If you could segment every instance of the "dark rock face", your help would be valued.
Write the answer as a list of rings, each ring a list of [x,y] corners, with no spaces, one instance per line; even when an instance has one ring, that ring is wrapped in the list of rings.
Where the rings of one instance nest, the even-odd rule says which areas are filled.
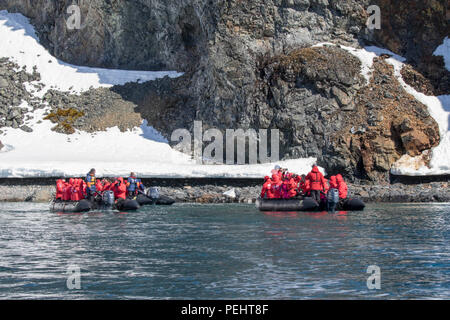
[[[116,1],[95,0],[83,1],[62,0],[58,1],[38,0],[0,0],[0,9],[6,9],[12,12],[20,12],[30,18],[35,27],[41,41],[53,55],[65,61],[80,65],[130,69],[170,69],[185,70],[196,64],[201,57],[206,55],[207,35],[214,26],[211,22],[214,18],[210,15],[215,14],[217,1],[184,0],[172,1],[137,0],[133,1],[120,0]],[[74,2],[80,6],[81,28],[71,30],[66,26],[71,14],[66,11]]]

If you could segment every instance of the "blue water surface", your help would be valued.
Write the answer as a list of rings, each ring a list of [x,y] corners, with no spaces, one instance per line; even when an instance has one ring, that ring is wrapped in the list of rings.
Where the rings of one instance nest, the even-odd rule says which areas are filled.
[[[168,207],[144,207],[132,213],[102,212],[79,214],[61,214],[49,212],[47,204],[25,203],[0,203],[0,298],[7,299],[414,299],[450,299],[450,204],[370,204],[364,212],[318,213],[261,213],[252,205],[227,204],[213,205],[178,204]],[[367,289],[368,266],[378,266],[380,270],[380,289]],[[76,281],[71,277],[74,266],[79,268],[79,289],[69,289]]]

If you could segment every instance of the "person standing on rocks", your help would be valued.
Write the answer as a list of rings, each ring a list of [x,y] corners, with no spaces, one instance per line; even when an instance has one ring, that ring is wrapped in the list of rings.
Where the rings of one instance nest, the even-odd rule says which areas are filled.
[[[312,167],[312,171],[306,176],[306,180],[309,180],[310,184],[310,190],[311,196],[317,203],[321,203],[321,199],[320,195],[325,189],[326,182],[324,177],[322,173],[319,171],[318,167],[314,164]]]

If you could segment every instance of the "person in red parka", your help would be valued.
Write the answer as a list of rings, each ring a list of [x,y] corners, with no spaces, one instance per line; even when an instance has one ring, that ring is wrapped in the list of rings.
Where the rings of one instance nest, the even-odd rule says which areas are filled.
[[[95,188],[97,193],[100,193],[104,191],[104,187],[101,180],[99,179],[97,179],[95,184]]]
[[[339,192],[339,197],[342,199],[346,199],[348,194],[348,187],[343,178],[341,174],[337,174],[339,175],[336,175],[336,179]]]
[[[111,186],[114,193],[115,199],[117,200],[121,199],[125,200],[126,198],[127,187],[126,186],[122,177],[116,178],[116,180]]]
[[[320,192],[324,190],[326,184],[325,179],[322,173],[321,173],[316,165],[312,165],[312,171],[306,176],[306,180],[309,180],[310,184],[311,195],[313,199],[320,203]]]
[[[278,199],[281,198],[282,192],[282,182],[278,171],[272,174],[272,183],[271,185],[273,197]]]
[[[330,189],[332,188],[337,189],[338,189],[338,185],[337,183],[336,176],[331,176],[329,181]]]
[[[71,189],[71,196],[70,200],[73,201],[79,201],[83,199],[82,194],[82,186],[78,180],[79,179],[75,179],[74,182],[74,183]]]
[[[301,178],[299,185],[299,186],[302,191],[303,195],[308,195],[310,191],[310,185],[309,180],[307,180],[305,175],[302,175]]]
[[[298,183],[296,179],[298,177],[295,175],[291,175],[290,180],[289,178],[288,189],[288,198],[293,198],[297,196],[297,193]]]
[[[264,199],[264,198],[273,199],[274,197],[274,195],[272,191],[272,181],[269,176],[267,176],[264,178],[264,182],[261,193],[261,198]]]
[[[65,180],[61,179],[58,179],[56,183],[56,197],[55,195],[56,200],[63,200],[64,196],[65,188],[65,184],[66,186]]]

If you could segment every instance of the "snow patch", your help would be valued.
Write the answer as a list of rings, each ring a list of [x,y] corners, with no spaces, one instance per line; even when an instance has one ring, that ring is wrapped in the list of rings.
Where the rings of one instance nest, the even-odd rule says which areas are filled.
[[[18,13],[9,13],[5,9],[0,12],[0,37],[2,44],[0,47],[0,57],[4,57],[9,58],[21,67],[26,67],[27,72],[32,73],[34,65],[38,68],[35,70],[41,74],[41,82],[46,86],[34,95],[38,97],[43,97],[46,92],[51,88],[63,91],[70,91],[74,93],[78,93],[91,89],[89,88],[109,87],[137,81],[144,82],[167,76],[174,78],[183,74],[173,71],[136,71],[98,68],[93,68],[73,65],[62,61],[54,57],[41,45],[33,27],[29,22],[28,18]]]
[[[446,37],[443,42],[443,44],[438,47],[437,48],[433,54],[433,55],[438,56],[443,56],[445,64],[446,69],[450,71],[450,38],[448,37]]]

